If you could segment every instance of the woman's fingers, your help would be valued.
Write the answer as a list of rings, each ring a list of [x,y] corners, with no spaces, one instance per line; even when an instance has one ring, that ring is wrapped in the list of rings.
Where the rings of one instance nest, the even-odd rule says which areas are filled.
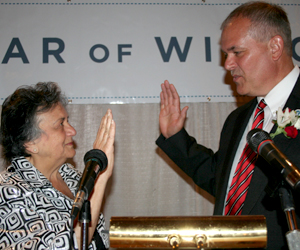
[[[114,141],[115,131],[115,122],[114,124],[112,113],[110,109],[108,109],[106,113],[102,118],[101,121],[97,134],[94,144],[94,148],[96,148],[105,151],[106,147],[107,146],[112,146]],[[109,139],[109,144],[110,145],[106,145],[108,141]]]

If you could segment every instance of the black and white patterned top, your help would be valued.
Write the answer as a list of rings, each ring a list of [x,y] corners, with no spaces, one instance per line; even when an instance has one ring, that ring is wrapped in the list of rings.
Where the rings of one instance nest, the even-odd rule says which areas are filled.
[[[63,194],[54,188],[48,179],[29,162],[23,157],[18,157],[13,160],[11,165],[5,171],[0,174],[0,249],[14,250],[21,249],[61,249],[70,250],[70,216],[73,200]],[[63,179],[67,184],[74,196],[76,195],[77,184],[81,177],[80,173],[69,164],[63,164],[59,171]],[[105,224],[103,215],[101,213],[96,231],[99,233],[106,248],[109,247],[108,235],[102,232],[105,228]],[[94,239],[88,249],[96,249],[96,243]]]

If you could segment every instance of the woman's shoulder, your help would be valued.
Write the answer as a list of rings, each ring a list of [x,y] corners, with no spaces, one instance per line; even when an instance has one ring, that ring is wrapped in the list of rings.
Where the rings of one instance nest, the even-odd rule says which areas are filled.
[[[5,171],[0,172],[0,185],[10,185],[10,186],[18,183],[23,181],[22,180],[20,176],[19,176],[17,172],[13,171],[9,171],[9,169],[3,170]]]
[[[27,191],[29,191],[27,183],[23,181],[23,179],[15,172],[10,172],[6,170],[0,173],[0,193],[1,195],[3,200],[11,201],[16,200],[20,200]]]

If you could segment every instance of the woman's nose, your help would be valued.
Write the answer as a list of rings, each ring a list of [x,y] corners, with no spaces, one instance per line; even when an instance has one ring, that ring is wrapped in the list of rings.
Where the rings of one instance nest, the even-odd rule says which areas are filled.
[[[66,130],[67,135],[71,136],[75,136],[77,132],[76,131],[74,127],[69,124],[68,123]]]

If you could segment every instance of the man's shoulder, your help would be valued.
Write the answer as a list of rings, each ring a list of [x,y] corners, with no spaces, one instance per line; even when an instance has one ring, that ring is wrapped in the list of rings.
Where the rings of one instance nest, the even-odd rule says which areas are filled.
[[[257,99],[255,98],[250,101],[246,103],[239,106],[229,114],[229,117],[234,116],[236,116],[244,112],[247,112],[251,110],[255,107],[257,103]]]

